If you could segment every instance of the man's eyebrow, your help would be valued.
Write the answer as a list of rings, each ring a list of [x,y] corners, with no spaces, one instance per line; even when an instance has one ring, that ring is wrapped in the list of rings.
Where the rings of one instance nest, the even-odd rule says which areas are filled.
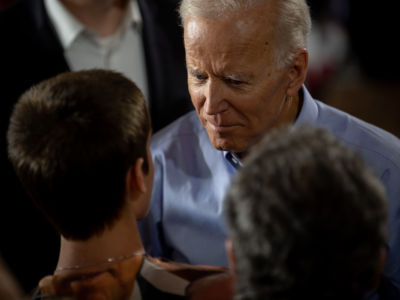
[[[188,73],[190,73],[192,75],[197,75],[202,74],[202,72],[196,69],[191,67],[187,67]]]
[[[251,80],[254,76],[250,74],[244,73],[231,73],[223,76],[225,78],[234,80],[243,81],[247,81]]]
[[[231,72],[233,73],[229,73],[218,75],[216,76],[222,79],[227,79],[241,81],[250,81],[255,77],[251,74],[245,73],[240,72],[236,73]],[[195,68],[188,66],[187,69],[188,73],[195,76],[204,74],[204,72],[196,68]]]

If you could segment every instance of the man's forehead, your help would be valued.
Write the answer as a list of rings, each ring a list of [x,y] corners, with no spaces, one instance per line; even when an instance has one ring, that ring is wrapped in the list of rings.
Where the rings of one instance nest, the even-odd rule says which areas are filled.
[[[240,65],[240,61],[244,60],[248,62],[260,59],[264,60],[271,53],[272,45],[272,37],[268,34],[264,28],[260,28],[259,24],[253,25],[247,20],[240,20],[233,26],[226,26],[219,21],[206,21],[197,19],[189,19],[186,25],[185,36],[185,45],[187,62],[195,63],[196,59],[202,61],[205,59],[213,61],[217,60],[220,63],[224,63],[233,64],[232,59],[236,60]],[[245,29],[250,26],[256,26],[257,28]],[[214,22],[218,26],[213,26]]]
[[[192,20],[198,23],[210,24],[213,26],[224,24],[231,27],[235,31],[239,31],[250,28],[254,28],[258,25],[267,25],[264,29],[275,23],[277,15],[277,7],[275,1],[262,1],[250,7],[232,11],[224,11],[223,14],[219,14],[215,16],[211,15],[195,15],[187,14],[184,24],[185,31],[192,28],[187,27]]]
[[[202,42],[206,43],[210,43],[214,42],[218,44],[231,41],[232,44],[243,43],[243,47],[247,47],[249,43],[261,42],[265,45],[270,44],[273,34],[273,27],[269,25],[268,19],[262,17],[252,18],[251,16],[243,15],[237,16],[235,15],[230,18],[226,16],[219,19],[215,19],[202,17],[188,17],[184,25],[184,32],[185,46],[193,42],[196,43]]]
[[[202,19],[196,18],[190,18],[185,22],[184,29],[184,33],[185,39],[195,39],[199,38],[203,33],[204,35],[203,30],[201,24]]]

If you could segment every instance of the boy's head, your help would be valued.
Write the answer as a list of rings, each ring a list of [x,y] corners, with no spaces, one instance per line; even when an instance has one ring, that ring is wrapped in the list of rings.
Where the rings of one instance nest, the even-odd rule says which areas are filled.
[[[152,177],[152,163],[149,151],[149,139],[151,130],[150,119],[143,94],[135,84],[120,74],[112,71],[98,70],[87,70],[62,74],[42,82],[23,94],[14,108],[10,121],[8,132],[8,145],[9,157],[25,189],[35,203],[63,236],[68,239],[84,240],[109,228],[120,215],[126,201],[127,175],[131,172],[130,177],[143,175],[147,190],[151,191]],[[147,211],[147,204],[140,206]],[[149,195],[145,196],[147,202]]]
[[[285,128],[267,135],[250,155],[243,168],[235,179],[225,201],[229,232],[232,239],[234,263],[238,279],[237,292],[245,299],[361,299],[362,295],[377,283],[384,254],[386,211],[384,189],[379,181],[362,162],[356,154],[343,146],[326,130],[303,126],[298,128]]]

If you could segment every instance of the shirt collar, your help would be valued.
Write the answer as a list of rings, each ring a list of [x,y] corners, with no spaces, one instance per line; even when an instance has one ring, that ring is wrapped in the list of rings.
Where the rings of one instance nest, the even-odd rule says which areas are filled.
[[[227,151],[223,151],[224,155],[224,156],[229,163],[235,168],[233,169],[237,169],[243,166],[242,162],[235,153]]]
[[[304,85],[303,85],[302,89],[303,97],[303,103],[299,114],[294,124],[294,126],[298,126],[301,124],[308,123],[312,123],[312,124],[316,123],[316,122],[318,118],[318,108],[316,103]]]
[[[59,0],[44,0],[45,7],[57,33],[63,48],[67,49],[81,32],[84,30],[84,26],[69,12]]]
[[[81,33],[85,30],[87,30],[84,25],[75,18],[65,7],[60,0],[45,0],[44,2],[46,10],[48,14],[50,19],[54,26],[59,38],[63,48],[66,49],[70,47],[71,45],[79,35]],[[136,28],[140,28],[142,21],[139,6],[137,0],[131,0],[128,4],[128,12],[126,18],[123,23],[123,27],[132,25]]]
[[[137,0],[132,0],[129,5],[130,5],[130,11],[131,17],[130,22],[134,24],[135,26],[139,26],[139,28],[142,24],[142,20],[139,6]]]

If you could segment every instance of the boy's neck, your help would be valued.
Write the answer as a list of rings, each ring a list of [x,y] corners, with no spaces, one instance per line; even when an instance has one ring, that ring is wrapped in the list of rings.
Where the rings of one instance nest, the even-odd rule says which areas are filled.
[[[104,263],[110,258],[114,259],[135,253],[139,254],[144,253],[144,249],[141,240],[135,217],[131,215],[126,215],[121,217],[114,225],[112,229],[108,229],[101,235],[90,238],[89,240],[83,241],[68,240],[61,236],[61,244],[59,258],[57,265],[57,269],[62,268],[66,268],[76,266],[94,265]]]

